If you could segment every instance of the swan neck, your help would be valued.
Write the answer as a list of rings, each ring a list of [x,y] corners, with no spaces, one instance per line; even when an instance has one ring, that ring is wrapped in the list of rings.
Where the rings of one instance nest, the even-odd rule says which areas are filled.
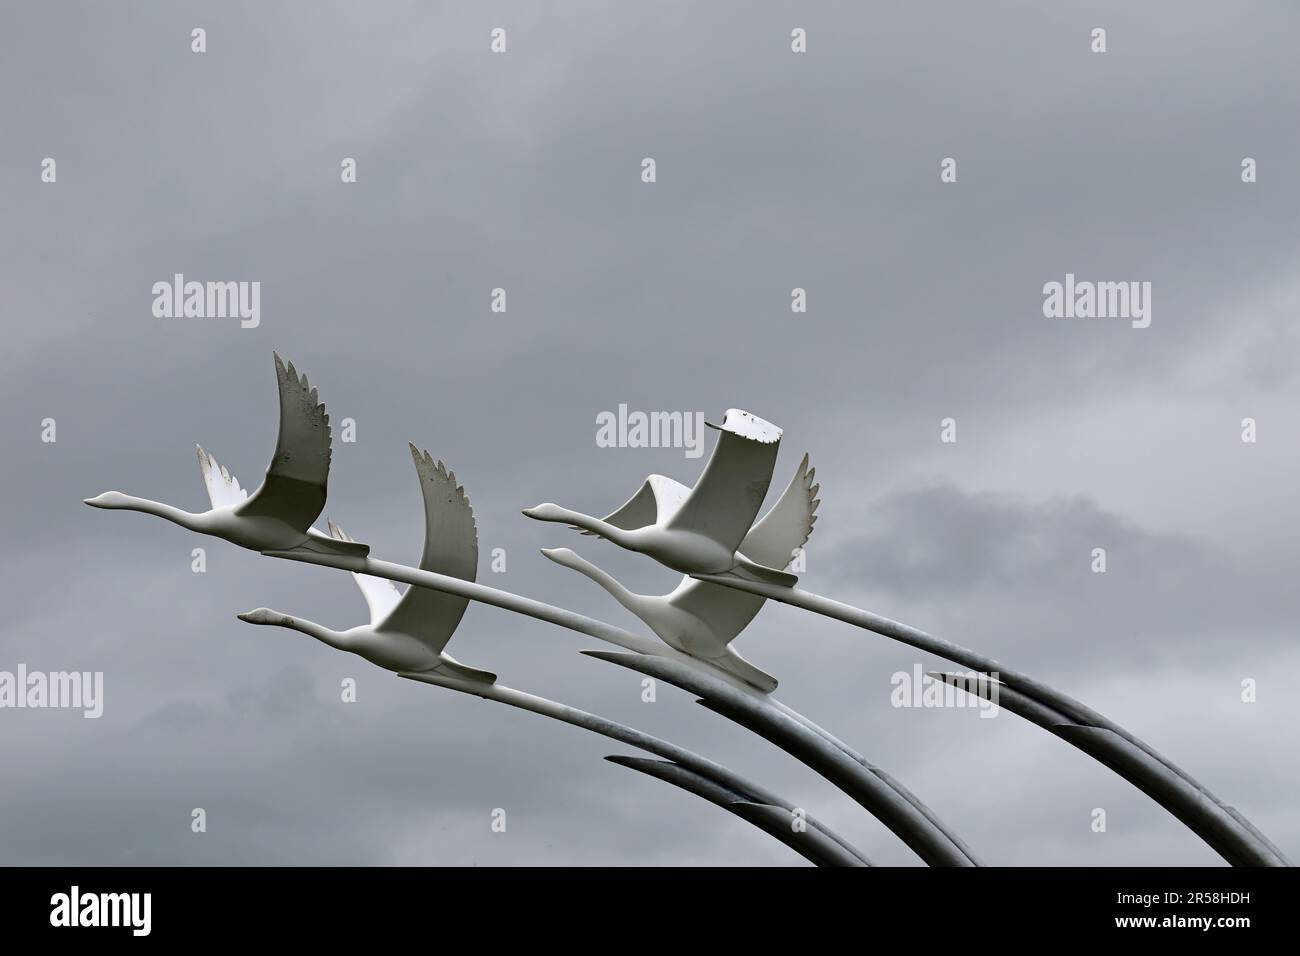
[[[199,515],[194,514],[164,503],[146,499],[128,496],[126,505],[121,506],[127,510],[134,510],[154,515],[163,518],[190,530],[199,530],[198,525]]]
[[[569,523],[599,536],[627,550],[637,550],[631,546],[631,539],[626,531],[602,520],[572,511],[569,516]]]
[[[575,563],[573,567],[588,577],[604,589],[628,610],[639,616],[642,609],[642,596],[630,591],[611,575],[603,570],[583,560],[581,563]]]
[[[278,623],[284,626],[308,635],[336,649],[343,650],[351,650],[348,639],[343,633],[332,630],[308,620],[298,618],[288,615],[284,615],[284,619]]]

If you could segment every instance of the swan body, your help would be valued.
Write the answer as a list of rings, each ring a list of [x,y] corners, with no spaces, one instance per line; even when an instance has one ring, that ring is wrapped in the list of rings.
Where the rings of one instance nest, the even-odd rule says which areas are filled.
[[[671,594],[657,596],[632,593],[612,576],[568,549],[544,549],[542,553],[552,561],[580,572],[598,584],[654,631],[666,644],[686,654],[711,663],[768,693],[775,689],[778,681],[740,656],[728,645],[762,608],[764,598],[687,576]],[[784,569],[795,551],[806,543],[816,521],[819,485],[813,484],[816,469],[809,469],[806,454],[780,499],[759,522],[754,525],[741,543],[742,556],[757,564]],[[657,477],[661,484],[670,480]],[[678,485],[679,493],[688,491]]]
[[[239,619],[252,624],[286,627],[308,634],[330,646],[359,655],[377,666],[396,672],[431,673],[483,683],[495,683],[495,674],[462,664],[444,652],[465,611],[469,599],[414,586],[400,593],[390,580],[354,572],[355,579],[369,610],[370,623],[339,632],[271,609],[260,608],[238,615]],[[470,503],[450,470],[411,444],[410,448],[420,482],[425,514],[425,543],[419,566],[422,570],[454,576],[472,582],[476,579],[478,552],[476,525]],[[328,524],[331,539],[346,543],[352,540],[332,521]]]
[[[324,553],[364,557],[370,549],[364,544],[332,538],[311,526],[325,506],[331,451],[329,418],[307,378],[273,352],[279,395],[279,427],[276,447],[262,485],[251,494],[242,488],[236,479],[201,447],[197,447],[198,461],[212,508],[206,512],[191,513],[167,504],[112,491],[84,501],[96,508],[132,510],[159,516],[189,530],[222,538],[239,546],[258,551],[304,549]]]
[[[753,523],[769,487],[782,433],[777,427],[740,409],[729,409],[718,426],[719,440],[695,487],[689,489],[661,475],[651,475],[625,504],[605,518],[596,518],[548,502],[522,511],[526,516],[545,521],[563,522],[586,533],[602,537],[623,548],[641,553],[685,575],[734,573],[790,587],[798,579],[778,568],[763,565],[738,551]]]

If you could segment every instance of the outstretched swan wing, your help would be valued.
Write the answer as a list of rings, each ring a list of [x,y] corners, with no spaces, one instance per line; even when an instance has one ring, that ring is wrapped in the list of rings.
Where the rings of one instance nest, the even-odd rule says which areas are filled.
[[[744,556],[761,565],[780,570],[789,564],[796,549],[802,548],[809,538],[817,518],[815,513],[821,501],[817,497],[820,486],[812,483],[816,470],[808,468],[809,458],[806,453],[778,502],[748,532],[739,549]]]
[[[668,528],[694,531],[703,534],[733,551],[737,550],[753,523],[769,487],[782,435],[779,428],[738,409],[729,409],[724,417],[717,444],[698,482],[668,523]]]
[[[248,492],[241,488],[236,478],[232,475],[211,456],[206,453],[201,447],[196,445],[198,461],[210,501],[214,509],[226,507],[235,507],[243,503],[248,498]]]
[[[750,531],[739,549],[751,561],[775,569],[783,569],[789,564],[792,552],[806,543],[817,519],[815,513],[820,501],[816,496],[820,487],[812,483],[816,469],[810,469],[805,455],[780,499]],[[688,577],[667,597],[671,605],[694,616],[707,626],[713,637],[721,644],[729,643],[747,626],[763,605],[764,598],[745,592]]]
[[[390,614],[401,599],[401,594],[392,581],[384,578],[354,572],[353,576],[368,607],[371,624],[377,624]],[[344,542],[353,542],[352,538],[330,519],[328,526],[330,535],[333,539]]]
[[[473,582],[476,578],[478,558],[477,530],[472,509],[462,487],[457,485],[455,475],[412,444],[410,448],[420,481],[425,513],[425,542],[419,568]],[[468,603],[466,598],[418,587],[410,587],[380,627],[412,635],[440,654],[459,624]]]
[[[628,531],[653,525],[661,521],[665,521],[678,510],[690,493],[690,489],[672,479],[656,474],[648,477],[638,491],[621,507],[603,519],[604,522]],[[583,531],[584,534],[593,535],[591,531]]]
[[[300,375],[291,363],[287,367],[276,353],[274,359],[279,389],[280,414],[277,444],[263,483],[238,509],[240,516],[277,518],[306,533],[324,508],[331,455],[331,442],[328,416],[305,375]]]

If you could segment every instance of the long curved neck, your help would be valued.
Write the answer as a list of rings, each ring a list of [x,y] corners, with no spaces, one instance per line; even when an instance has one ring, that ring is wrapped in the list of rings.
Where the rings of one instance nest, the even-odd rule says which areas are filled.
[[[614,597],[620,604],[630,611],[640,616],[645,609],[645,597],[630,591],[612,576],[589,562],[574,555],[565,562],[566,566],[578,571],[592,580]]]
[[[158,516],[191,530],[200,531],[205,530],[200,527],[202,516],[157,501],[131,496],[124,496],[125,503],[115,506],[124,510],[133,510]]]
[[[329,629],[310,621],[283,614],[281,619],[275,622],[277,625],[293,629],[313,637],[329,646],[340,650],[349,651],[353,649],[352,642],[347,634]]]
[[[561,520],[584,530],[589,531],[615,544],[628,550],[637,550],[633,542],[633,537],[626,531],[602,520],[580,513],[564,509],[565,517]]]

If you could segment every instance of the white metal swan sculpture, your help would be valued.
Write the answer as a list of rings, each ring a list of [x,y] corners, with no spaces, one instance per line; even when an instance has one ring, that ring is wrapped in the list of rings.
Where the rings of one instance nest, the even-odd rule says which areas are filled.
[[[96,508],[134,510],[159,516],[190,530],[218,537],[256,551],[300,549],[355,557],[368,555],[368,545],[335,539],[311,526],[325,507],[331,452],[329,419],[307,379],[273,353],[279,393],[279,429],[276,447],[262,485],[250,495],[229,472],[198,446],[198,459],[212,508],[207,512],[191,513],[163,503],[110,491],[84,502]]]
[[[464,613],[469,599],[413,586],[401,594],[390,580],[365,574],[353,573],[370,612],[370,623],[341,632],[264,607],[238,615],[239,619],[252,624],[282,626],[303,632],[334,648],[354,653],[387,670],[406,673],[438,673],[444,676],[491,684],[497,677],[492,673],[463,665],[443,652]],[[451,472],[412,444],[410,448],[420,482],[425,514],[425,539],[420,569],[453,576],[472,582],[476,577],[478,553],[476,525],[470,503]],[[331,521],[330,532],[339,541],[351,540]]]
[[[686,577],[672,593],[660,596],[634,594],[603,570],[566,548],[541,551],[552,561],[581,572],[601,586],[656,633],[668,645],[684,653],[709,662],[769,694],[777,687],[777,680],[741,657],[729,644],[757,614],[766,599],[753,594]],[[751,528],[738,549],[752,562],[772,568],[786,568],[795,552],[807,542],[816,521],[819,485],[813,484],[815,469],[809,469],[806,454],[782,495],[762,519]],[[688,490],[673,481],[682,496]]]
[[[648,556],[681,573],[732,573],[773,584],[794,586],[797,577],[738,553],[766,495],[779,448],[781,429],[743,410],[728,409],[721,425],[710,425],[721,433],[699,481],[690,489],[661,475],[650,475],[636,494],[617,510],[601,520],[548,502],[523,511],[523,515],[540,520],[561,522]]]

